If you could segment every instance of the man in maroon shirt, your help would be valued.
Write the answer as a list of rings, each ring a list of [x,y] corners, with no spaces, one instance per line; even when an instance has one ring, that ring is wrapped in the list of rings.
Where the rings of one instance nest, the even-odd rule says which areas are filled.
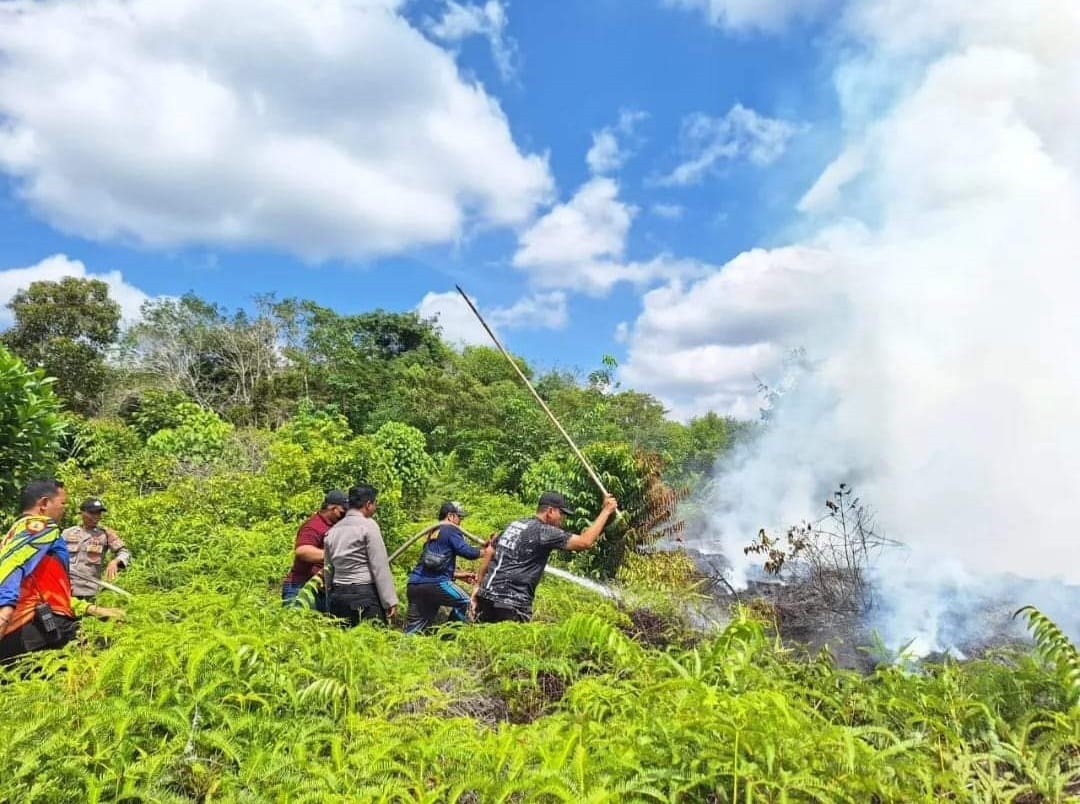
[[[322,572],[324,557],[324,538],[329,529],[343,517],[348,507],[348,497],[341,491],[336,489],[327,492],[320,509],[299,527],[295,541],[294,558],[291,570],[283,579],[282,594],[283,602],[288,603],[296,597],[302,587],[314,576]],[[317,607],[320,611],[325,611],[325,600],[319,599]]]

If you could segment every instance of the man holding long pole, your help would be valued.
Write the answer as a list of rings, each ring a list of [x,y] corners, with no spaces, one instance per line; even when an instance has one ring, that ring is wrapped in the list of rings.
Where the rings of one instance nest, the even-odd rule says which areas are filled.
[[[535,516],[513,521],[485,548],[477,574],[477,581],[469,608],[477,622],[530,622],[535,591],[552,550],[581,551],[591,549],[598,541],[608,520],[617,508],[616,499],[609,494],[605,496],[601,510],[592,523],[580,534],[572,535],[561,528],[563,516],[574,513],[567,508],[564,497],[556,492],[546,492],[540,496]]]

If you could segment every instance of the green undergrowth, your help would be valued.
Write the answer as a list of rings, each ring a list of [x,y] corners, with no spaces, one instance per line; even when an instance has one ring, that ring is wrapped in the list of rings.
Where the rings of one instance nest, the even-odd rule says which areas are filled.
[[[26,662],[5,676],[0,705],[5,728],[0,796],[5,801],[721,801],[1065,801],[1076,788],[1080,719],[1065,685],[1033,656],[1001,655],[977,662],[926,667],[916,674],[888,666],[867,677],[836,669],[828,660],[796,661],[781,650],[762,624],[741,610],[722,631],[690,647],[648,647],[630,636],[630,616],[549,580],[541,598],[540,621],[527,626],[449,627],[427,638],[371,627],[341,631],[316,614],[282,609],[262,590],[217,591],[207,582],[136,598],[126,623],[88,623],[79,645]]]
[[[540,584],[536,623],[444,628],[427,637],[368,626],[345,632],[315,613],[283,609],[277,598],[297,525],[317,504],[322,489],[368,473],[386,473],[383,448],[358,437],[331,449],[280,440],[234,442],[213,465],[159,465],[144,457],[125,470],[65,468],[71,496],[104,495],[109,519],[133,547],[135,562],[118,580],[135,598],[102,597],[129,610],[126,622],[86,622],[79,642],[0,672],[0,802],[514,802],[523,801],[812,802],[1062,802],[1076,797],[1080,784],[1080,710],[1076,707],[1075,654],[1042,622],[1044,650],[915,668],[883,667],[868,676],[839,669],[825,656],[807,661],[787,652],[751,610],[737,610],[723,629],[690,635],[677,619],[691,567],[678,554],[630,557],[619,576],[627,601],[649,601],[648,608],[621,607],[552,577]],[[424,524],[388,476],[384,528],[391,550]],[[481,532],[523,512],[520,501],[467,491],[461,495]],[[418,545],[394,567],[403,600],[404,580]]]

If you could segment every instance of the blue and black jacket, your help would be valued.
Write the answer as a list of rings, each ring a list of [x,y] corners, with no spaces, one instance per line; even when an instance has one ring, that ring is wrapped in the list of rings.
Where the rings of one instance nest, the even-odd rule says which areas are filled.
[[[424,551],[445,556],[449,559],[440,571],[434,572],[425,568],[422,561],[418,562],[408,578],[408,584],[426,584],[452,582],[456,568],[456,558],[459,556],[466,559],[475,560],[481,555],[481,550],[469,544],[458,527],[452,524],[444,524],[431,534],[425,544]]]

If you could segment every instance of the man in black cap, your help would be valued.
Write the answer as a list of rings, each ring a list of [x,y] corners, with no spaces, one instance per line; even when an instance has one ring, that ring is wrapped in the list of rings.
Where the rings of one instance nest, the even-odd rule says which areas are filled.
[[[467,513],[460,503],[450,501],[442,504],[437,515],[441,525],[429,533],[417,564],[408,578],[407,592],[408,606],[405,633],[417,633],[431,629],[441,607],[450,607],[450,621],[466,622],[470,598],[453,580],[473,581],[475,577],[474,573],[456,570],[456,557],[474,560],[481,556],[480,549],[467,543],[459,526]]]
[[[301,525],[295,539],[293,566],[283,580],[282,591],[282,601],[288,603],[297,597],[302,587],[311,579],[322,572],[324,564],[324,543],[326,534],[332,526],[343,518],[348,507],[348,499],[344,492],[333,488],[326,493],[320,509]],[[317,610],[326,612],[325,597],[317,594],[315,601]]]
[[[69,569],[73,597],[84,600],[92,600],[99,590],[102,577],[107,581],[112,581],[119,571],[130,564],[131,556],[122,539],[112,529],[100,526],[101,519],[107,508],[101,499],[96,497],[85,500],[80,506],[81,525],[64,529],[62,536],[66,543],[69,556]],[[110,551],[114,557],[106,564],[104,559]]]
[[[331,574],[327,597],[327,612],[339,619],[343,627],[356,627],[361,621],[385,624],[397,613],[398,600],[386,548],[378,522],[373,518],[377,507],[377,490],[369,484],[359,484],[349,489],[347,514],[327,534],[325,541],[325,553],[326,563]]]
[[[571,535],[561,528],[563,517],[573,513],[567,506],[564,496],[556,492],[546,492],[540,496],[536,516],[513,521],[484,549],[470,608],[478,622],[494,622],[507,621],[528,622],[532,617],[532,607],[535,591],[552,550],[581,551],[591,549],[597,542],[608,520],[617,508],[616,498],[608,494],[605,498],[601,510],[592,523],[580,535]]]

